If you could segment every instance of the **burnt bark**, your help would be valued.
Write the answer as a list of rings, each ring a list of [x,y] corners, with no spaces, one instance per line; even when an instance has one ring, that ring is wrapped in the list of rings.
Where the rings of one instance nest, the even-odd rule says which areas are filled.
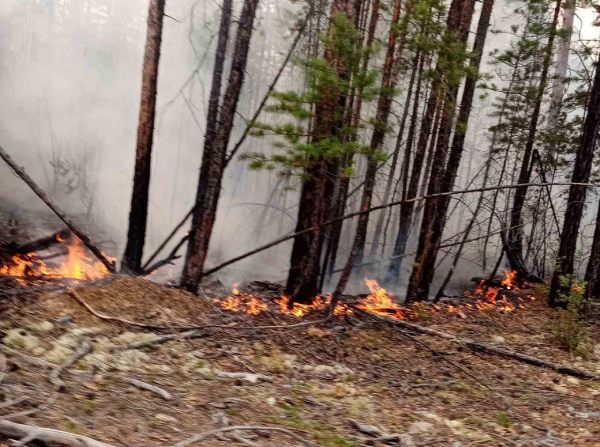
[[[560,298],[560,294],[568,294],[570,287],[570,280],[565,284],[561,284],[561,276],[570,277],[574,272],[574,260],[581,221],[585,204],[588,187],[573,185],[570,188],[565,214],[559,249],[549,295],[549,305],[556,307],[564,304]],[[572,183],[585,183],[589,182],[592,170],[594,154],[597,144],[597,139],[600,128],[600,68],[597,63],[594,79],[587,106],[585,121],[583,126],[580,144],[576,154],[572,177]],[[591,291],[596,287],[594,270],[596,267],[592,265],[590,275],[592,280]],[[590,258],[590,264],[594,254]]]
[[[438,60],[436,68],[437,77],[433,81],[425,113],[422,119],[416,151],[414,157],[414,161],[406,196],[407,199],[416,197],[421,179],[424,157],[433,125],[435,114],[439,107],[444,107],[442,115],[442,127],[437,146],[439,152],[432,166],[436,169],[431,172],[430,178],[437,175],[436,171],[441,167],[435,165],[440,162],[443,169],[446,156],[443,146],[447,144],[450,135],[451,117],[457,92],[457,87],[446,87],[443,71]],[[400,217],[399,228],[394,247],[392,261],[388,269],[388,281],[397,281],[400,274],[400,270],[408,239],[409,232],[414,216],[414,203],[410,202],[400,207]],[[464,30],[464,23],[470,22],[474,6],[474,0],[452,0],[447,20],[447,32],[450,36],[455,33],[465,43],[468,35],[468,29]]]
[[[452,191],[463,152],[466,133],[478,76],[477,75],[484,47],[493,6],[493,0],[484,0],[480,16],[473,48],[475,55],[469,63],[474,72],[466,79],[454,135],[448,158],[447,165],[444,167],[450,131],[450,127],[454,112],[453,105],[458,92],[458,85],[447,100],[453,106],[445,108],[441,129],[429,183],[428,194]],[[442,236],[449,204],[449,196],[426,201],[421,227],[417,253],[407,292],[407,301],[428,299],[430,285],[434,276],[437,255]],[[462,7],[463,14],[459,30],[462,40],[465,44],[470,26],[474,6],[474,2],[470,2]]]
[[[549,69],[551,64],[554,43],[558,21],[560,13],[562,0],[557,0],[554,13],[541,71],[537,95],[532,113],[526,142],[517,183],[522,184],[529,183],[531,176],[532,159],[536,150],[534,147],[537,133],[539,119],[544,95],[548,80]],[[515,190],[508,233],[506,239],[505,251],[512,269],[517,272],[519,279],[526,279],[529,275],[523,257],[523,236],[522,219],[528,188],[524,186]]]
[[[165,7],[165,0],[150,0],[147,24],[147,32],[143,68],[141,98],[136,149],[136,156],[126,249],[123,256],[121,270],[126,273],[142,274],[142,260],[146,234],[151,166],[151,157],[153,141],[158,75],[164,13]]]
[[[360,209],[365,210],[370,209],[376,181],[376,175],[380,165],[375,156],[383,145],[388,126],[388,121],[394,94],[393,90],[397,87],[399,80],[402,65],[400,60],[404,45],[405,31],[399,33],[397,29],[401,12],[401,0],[395,0],[388,40],[388,45],[382,75],[381,85],[382,91],[379,97],[375,118],[376,123],[372,134],[361,200]],[[362,262],[365,248],[369,219],[369,213],[359,216],[350,256],[353,264]]]
[[[321,156],[317,156],[310,163],[306,170],[307,179],[302,184],[296,231],[301,232],[305,229],[314,228],[314,230],[304,233],[294,239],[290,261],[290,266],[284,294],[290,297],[290,302],[311,302],[319,292],[319,281],[324,235],[321,225],[326,219],[327,210],[333,205],[331,201],[332,184],[330,176],[338,172],[339,162],[335,160],[328,160]],[[318,141],[333,137],[340,137],[339,130],[346,114],[344,99],[334,86],[325,89],[315,107],[311,140]],[[355,0],[334,0],[331,4],[328,35],[332,38],[334,32],[333,19],[340,14],[344,14],[352,23],[358,13]],[[324,58],[338,76],[349,75],[340,56],[331,45],[325,45]]]
[[[259,0],[245,0],[238,24],[228,83],[221,104],[215,131],[214,123],[207,121],[207,130],[194,211],[189,237],[188,248],[181,280],[181,286],[192,293],[196,293],[203,275],[203,269],[215,220],[223,173],[226,165],[227,150],[241,91],[243,85],[254,21]],[[229,22],[231,18],[230,11],[224,9],[223,14],[229,16],[221,19],[219,45],[224,41],[226,46]],[[220,74],[214,73],[209,108],[218,94],[217,86],[220,82]],[[222,64],[217,63],[215,68],[222,69]],[[222,56],[217,49],[217,59]],[[212,137],[212,141],[206,140]]]
[[[598,214],[596,218],[595,230],[589,259],[586,271],[585,280],[587,284],[586,294],[588,298],[600,299],[600,206],[598,209]]]

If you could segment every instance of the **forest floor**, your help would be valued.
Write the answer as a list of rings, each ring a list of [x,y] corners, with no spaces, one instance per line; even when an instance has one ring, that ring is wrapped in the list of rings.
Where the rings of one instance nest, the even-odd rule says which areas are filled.
[[[147,340],[163,333],[96,317],[67,291],[44,293],[31,300],[8,303],[0,316],[3,344],[15,351],[7,351],[8,366],[0,385],[0,418],[10,412],[14,421],[85,435],[116,446],[172,446],[198,433],[235,425],[281,427],[288,432],[246,430],[219,434],[192,445],[308,446],[343,447],[384,444],[375,438],[385,438],[393,446],[600,446],[600,382],[584,381],[548,370],[485,354],[476,354],[459,344],[425,335],[416,335],[413,341],[391,326],[353,317],[343,317],[332,323],[303,324],[320,318],[316,313],[301,320],[271,311],[257,316],[227,313],[207,300],[144,280],[121,278],[109,282],[78,287],[76,294],[97,312],[151,325],[170,326],[204,326],[199,338],[174,340],[137,349],[114,350],[115,346]],[[567,363],[600,373],[600,329],[590,328],[596,351],[581,359],[555,347],[551,326],[557,315],[538,300],[515,312],[476,311],[465,314],[425,313],[416,323],[561,363]],[[93,351],[63,372],[64,386],[59,389],[49,382],[49,366],[31,364],[34,357],[60,366],[86,341],[93,346]],[[160,387],[173,397],[169,400],[130,384],[132,378]],[[1,403],[24,396],[28,399],[6,409]],[[9,440],[0,438],[0,446],[9,445]]]

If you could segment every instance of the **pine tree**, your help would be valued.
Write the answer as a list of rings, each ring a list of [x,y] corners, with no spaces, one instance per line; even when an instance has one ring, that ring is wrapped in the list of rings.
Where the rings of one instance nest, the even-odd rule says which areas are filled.
[[[238,24],[228,82],[219,110],[216,131],[213,121],[207,122],[207,130],[194,211],[188,241],[188,248],[181,279],[181,287],[196,294],[202,277],[203,269],[215,220],[228,146],[245,75],[250,43],[259,0],[245,0]],[[230,17],[226,17],[222,17],[218,45],[226,44]],[[214,72],[210,106],[213,106],[220,83],[220,74]],[[222,47],[217,50],[215,70],[222,70],[222,65],[219,59],[223,54],[219,51]],[[223,14],[230,16],[230,9],[224,9]],[[210,121],[215,114],[207,116]]]
[[[574,272],[574,260],[581,221],[583,214],[588,187],[577,185],[571,185],[564,218],[563,230],[561,234],[560,245],[550,290],[549,299],[550,305],[555,306],[565,305],[560,300],[560,294],[567,294],[570,289],[570,279]],[[591,175],[594,155],[597,145],[598,132],[600,131],[600,71],[598,61],[594,79],[588,102],[579,148],[576,154],[571,183],[588,183]],[[591,280],[590,293],[596,293],[597,287],[596,267],[592,263],[588,270],[588,280]],[[566,278],[566,282],[561,281],[562,276]],[[590,262],[594,258],[593,250]],[[598,243],[594,239],[593,246]]]
[[[136,274],[140,273],[146,234],[150,179],[151,159],[153,140],[160,52],[165,4],[165,0],[151,0],[148,13],[146,42],[144,58],[140,111],[139,116],[133,186],[126,248],[123,257],[121,268],[123,272]]]

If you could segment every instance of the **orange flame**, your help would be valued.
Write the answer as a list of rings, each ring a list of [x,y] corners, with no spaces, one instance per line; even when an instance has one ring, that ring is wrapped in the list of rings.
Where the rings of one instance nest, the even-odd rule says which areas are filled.
[[[488,286],[483,280],[473,292],[466,292],[465,296],[473,301],[455,304],[417,303],[407,306],[398,305],[389,293],[374,280],[364,278],[370,294],[355,304],[356,308],[375,314],[399,320],[416,319],[422,312],[445,312],[449,314],[456,314],[462,318],[467,318],[466,314],[470,311],[485,311],[494,310],[504,312],[512,312],[524,305],[524,300],[521,296],[516,299],[517,303],[509,301],[504,293],[509,290],[519,290],[515,272],[506,272],[500,287]],[[269,305],[255,295],[241,293],[238,284],[234,284],[230,296],[213,301],[225,310],[236,312],[242,312],[252,315],[258,315],[269,310]],[[280,313],[298,318],[303,317],[312,312],[325,310],[330,306],[332,297],[317,296],[311,304],[290,303],[290,297],[284,295],[275,300]],[[353,315],[352,309],[343,303],[338,303],[333,312],[335,316]]]
[[[106,267],[100,262],[89,258],[83,245],[79,239],[75,238],[72,243],[68,246],[68,252],[63,262],[56,267],[49,266],[43,261],[37,253],[30,253],[23,255],[17,255],[12,258],[10,264],[0,265],[0,275],[14,276],[22,284],[27,284],[25,279],[42,277],[87,280],[92,280],[99,279],[105,276],[109,273]],[[57,236],[59,243],[64,240]]]

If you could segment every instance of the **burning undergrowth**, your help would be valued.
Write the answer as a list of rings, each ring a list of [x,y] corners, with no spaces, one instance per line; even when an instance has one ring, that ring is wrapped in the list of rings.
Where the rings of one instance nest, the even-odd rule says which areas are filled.
[[[109,274],[107,268],[90,254],[83,244],[81,240],[68,233],[63,231],[42,239],[9,249],[0,259],[0,279],[9,280],[17,285],[22,287],[41,286],[58,282],[67,282],[75,280],[84,281],[97,280],[103,278]],[[38,248],[33,250],[28,248]]]
[[[535,300],[527,284],[517,284],[515,272],[506,272],[501,280],[481,280],[475,290],[466,292],[463,297],[436,303],[424,302],[402,305],[398,303],[396,298],[374,280],[366,278],[365,283],[370,293],[348,300],[341,300],[332,312],[337,316],[352,315],[355,309],[399,320],[417,319],[426,312],[437,313],[441,312],[457,314],[465,318],[470,312],[485,311],[513,312],[525,306],[527,302]],[[331,307],[332,296],[317,296],[311,304],[292,303],[288,296],[281,296],[273,300],[267,300],[254,293],[246,293],[241,291],[238,285],[234,284],[232,291],[227,297],[213,300],[215,304],[228,311],[256,315],[272,310],[298,318],[314,313],[326,311]]]

